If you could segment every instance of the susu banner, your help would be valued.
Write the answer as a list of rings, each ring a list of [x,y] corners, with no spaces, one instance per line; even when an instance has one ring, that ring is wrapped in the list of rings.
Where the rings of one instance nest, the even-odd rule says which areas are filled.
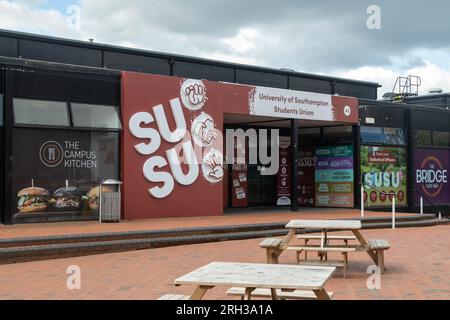
[[[315,150],[316,157],[315,178],[315,197],[317,206],[334,207],[354,207],[354,190],[353,186],[354,182],[353,157],[353,146],[348,146],[320,147]]]
[[[291,195],[291,173],[290,166],[291,168],[290,159],[290,149],[289,151],[290,143],[290,137],[280,137],[280,143],[279,154],[280,152],[279,161],[279,168],[277,176],[277,206],[290,205],[291,203],[290,197]]]
[[[303,147],[299,150],[298,173],[298,202],[299,206],[311,207],[315,205],[315,169],[317,158],[313,147]]]
[[[414,195],[416,205],[419,205],[421,195],[427,198],[435,205],[444,205],[450,203],[450,186],[448,178],[448,174],[450,165],[450,150],[436,149],[414,149],[414,178],[415,190],[419,192]],[[429,204],[424,199],[424,206]]]
[[[392,197],[385,194],[390,193],[396,195],[396,206],[407,206],[407,194],[406,149],[401,147],[361,146],[361,172],[363,181],[365,185],[364,200],[366,206],[371,207],[388,207],[392,205]],[[372,186],[384,192],[382,192],[370,188]]]

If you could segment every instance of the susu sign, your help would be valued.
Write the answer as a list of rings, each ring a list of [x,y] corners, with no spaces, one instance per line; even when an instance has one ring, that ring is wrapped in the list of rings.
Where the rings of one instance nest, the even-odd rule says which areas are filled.
[[[123,193],[124,218],[129,219],[156,217],[217,215],[223,214],[223,187],[222,183],[224,175],[223,158],[223,122],[224,112],[237,115],[261,115],[265,108],[270,108],[272,116],[283,117],[272,113],[275,107],[283,108],[283,101],[275,101],[273,97],[280,96],[295,95],[292,102],[299,111],[304,103],[314,113],[308,113],[307,119],[355,123],[358,119],[356,99],[347,97],[318,97],[329,99],[327,105],[315,106],[317,98],[314,94],[306,96],[300,92],[232,84],[135,73],[122,72],[122,105],[121,109],[124,126],[121,144],[121,171],[124,184]],[[259,152],[260,162],[267,158],[269,162],[278,164],[278,157],[262,157]],[[274,168],[272,175],[277,173],[277,168]],[[286,106],[291,102],[287,97]]]
[[[151,187],[148,191],[154,198],[164,198],[171,194],[176,182],[184,186],[189,186],[197,180],[200,171],[199,164],[204,166],[202,171],[206,179],[213,184],[222,180],[224,172],[222,166],[223,157],[222,152],[212,147],[218,134],[213,118],[206,113],[202,113],[195,118],[190,126],[191,132],[186,131],[188,127],[183,111],[182,103],[187,110],[194,111],[201,109],[207,100],[206,89],[202,81],[196,80],[187,80],[181,85],[180,92],[181,98],[174,98],[169,101],[172,116],[175,121],[175,129],[170,129],[166,112],[162,104],[151,107],[152,112],[138,112],[132,115],[129,121],[129,130],[133,136],[147,142],[141,142],[134,145],[137,152],[144,156],[150,156],[145,162],[142,169],[145,177],[149,182],[160,183],[160,186]],[[162,139],[174,147],[165,150],[165,156],[153,154],[160,149]],[[188,167],[187,172],[182,170],[182,162]],[[156,128],[146,127],[156,122]],[[194,143],[199,149],[194,151]],[[179,158],[180,150],[183,156]]]

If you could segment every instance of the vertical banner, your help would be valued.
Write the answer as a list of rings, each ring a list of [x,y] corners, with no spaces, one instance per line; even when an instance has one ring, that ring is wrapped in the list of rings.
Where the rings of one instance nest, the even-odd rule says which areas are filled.
[[[315,167],[317,159],[313,147],[304,147],[299,150],[298,171],[298,202],[299,206],[311,207],[315,205]]]
[[[232,208],[248,207],[248,199],[247,166],[246,164],[241,165],[232,165]]]
[[[401,147],[361,146],[361,175],[366,186],[372,186],[387,193],[396,193],[396,203],[399,207],[407,205],[407,196],[406,149]],[[365,187],[364,198],[366,207],[390,207],[392,204],[391,197],[368,187]]]
[[[291,179],[290,148],[290,137],[280,137],[280,142],[279,153],[280,153],[279,160],[279,170],[277,174],[277,206],[291,205],[291,199],[290,201],[291,191]]]
[[[228,194],[229,180],[228,176],[229,174],[228,165],[224,165],[224,170],[223,189],[223,206],[224,208],[228,208],[229,205],[228,200]]]
[[[315,152],[317,159],[315,170],[315,197],[317,206],[334,207],[354,207],[354,183],[353,160],[353,146],[348,146],[318,147]]]
[[[450,165],[450,150],[438,149],[414,149],[414,166],[415,188],[419,193],[415,193],[415,201],[416,205],[419,205],[420,198],[420,194],[430,200],[434,205],[442,205],[450,203],[450,187],[448,179],[448,172]],[[423,205],[429,205],[425,200]]]

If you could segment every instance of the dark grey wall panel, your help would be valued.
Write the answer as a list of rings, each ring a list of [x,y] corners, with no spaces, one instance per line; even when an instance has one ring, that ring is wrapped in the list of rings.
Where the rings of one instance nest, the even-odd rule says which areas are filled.
[[[335,93],[336,93],[343,96],[348,96],[360,98],[365,99],[371,99],[376,100],[377,98],[377,88],[376,88],[369,86],[359,85],[348,83],[342,83],[337,81],[335,87]]]
[[[104,67],[114,69],[125,71],[131,71],[164,75],[170,75],[170,67],[168,59],[129,54],[109,51],[104,51]]]
[[[0,64],[0,93],[1,95],[4,91],[4,72],[5,71],[1,70],[2,66]]]
[[[42,42],[21,39],[19,44],[20,50],[19,55],[25,59],[29,59],[47,61],[95,67],[102,67],[102,54],[101,50],[91,49],[87,48],[64,45]]]
[[[17,46],[17,39],[13,38],[5,37],[0,37],[0,56],[12,57],[16,58],[18,57]]]
[[[198,79],[205,79],[215,81],[234,82],[234,71],[232,68],[228,68],[219,66],[203,64],[182,61],[176,60],[173,66],[173,75],[175,76],[191,78]]]
[[[16,71],[13,75],[13,94],[15,97],[36,99],[44,99],[99,104],[120,105],[120,81],[119,77],[112,77],[88,75],[84,75],[67,73],[46,72],[34,70],[29,70],[25,71]]]
[[[411,125],[413,129],[433,130],[440,131],[450,131],[450,113],[446,112],[439,112],[411,109]]]
[[[374,105],[360,105],[359,110],[359,116],[361,124],[365,124],[366,117],[375,118],[375,126],[379,126],[394,127],[402,128],[406,126],[406,114],[404,108],[393,108],[392,106]]]
[[[253,85],[259,86],[263,86],[288,89],[288,76],[286,75],[267,72],[263,72],[247,70],[243,69],[236,69],[236,81],[237,83]]]
[[[445,96],[441,95],[434,97],[425,97],[409,98],[405,99],[407,103],[411,103],[419,105],[424,105],[436,107],[441,107],[441,108],[445,106]]]
[[[296,77],[292,76],[289,78],[290,84],[290,89],[295,90],[322,93],[327,94],[331,94],[331,86],[330,81],[324,80]]]

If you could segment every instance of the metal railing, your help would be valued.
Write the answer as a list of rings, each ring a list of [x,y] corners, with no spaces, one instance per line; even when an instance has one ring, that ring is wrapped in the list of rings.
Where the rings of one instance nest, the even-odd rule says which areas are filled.
[[[364,188],[365,186],[385,195],[392,196],[392,229],[395,229],[396,217],[395,218],[396,212],[396,194],[393,192],[387,192],[380,189],[376,187],[369,185],[365,183],[361,182],[360,184],[361,188],[361,218],[365,217],[364,216]]]
[[[433,209],[436,216],[437,215],[440,220],[442,217],[441,211],[440,210],[432,201],[417,190],[414,191],[419,195],[420,195],[420,200],[419,204],[420,210],[420,214],[423,214],[424,207],[423,200],[425,199],[426,202],[430,204],[430,205]]]

